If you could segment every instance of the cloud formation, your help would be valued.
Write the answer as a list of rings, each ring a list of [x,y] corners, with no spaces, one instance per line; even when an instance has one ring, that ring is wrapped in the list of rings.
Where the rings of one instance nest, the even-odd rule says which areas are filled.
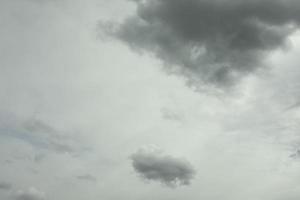
[[[45,200],[45,194],[39,190],[33,187],[30,188],[26,190],[20,190],[16,192],[16,194],[15,199],[18,200]]]
[[[264,56],[271,51],[285,46],[287,37],[298,28],[300,20],[300,1],[292,0],[181,0],[135,0],[137,7],[136,14],[127,18],[124,22],[117,26],[108,26],[111,28],[106,29],[110,34],[124,42],[134,49],[143,52],[150,52],[163,61],[169,71],[184,74],[190,82],[199,85],[199,83],[208,83],[218,87],[223,86],[231,86],[239,79],[249,73],[255,72],[256,70],[264,65],[263,60]]]
[[[145,150],[140,150],[132,155],[131,156],[133,169],[146,180],[158,181],[168,186],[173,187],[181,185],[189,185],[191,181],[194,177],[196,172],[195,171],[190,163],[183,159],[177,158],[167,155],[162,154],[162,152]]]

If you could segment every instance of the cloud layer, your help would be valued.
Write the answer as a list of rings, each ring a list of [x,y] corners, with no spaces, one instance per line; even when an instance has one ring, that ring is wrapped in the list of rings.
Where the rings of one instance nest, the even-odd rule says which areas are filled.
[[[195,171],[189,162],[185,160],[166,155],[159,152],[155,152],[140,150],[131,156],[133,166],[136,172],[141,175],[144,179],[158,181],[166,185],[171,187],[179,185],[189,185],[191,181],[195,175]]]
[[[135,49],[139,51],[152,53],[163,61],[166,65],[168,70],[179,73],[183,73],[192,83],[197,83],[202,82],[218,86],[231,86],[235,81],[249,73],[256,71],[257,68],[263,66],[263,59],[266,54],[271,51],[282,47],[286,44],[287,37],[298,27],[300,19],[300,2],[292,0],[253,0],[184,0],[145,0],[143,1],[135,1],[137,6],[136,14],[126,19],[122,24],[109,30],[109,33],[123,41]]]

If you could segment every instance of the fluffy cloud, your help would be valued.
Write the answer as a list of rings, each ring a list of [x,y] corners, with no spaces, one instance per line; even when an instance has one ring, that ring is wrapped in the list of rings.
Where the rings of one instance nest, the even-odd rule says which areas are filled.
[[[144,179],[158,181],[166,185],[171,187],[179,185],[189,185],[191,181],[195,175],[195,171],[189,162],[183,159],[173,157],[168,155],[164,155],[162,152],[156,151],[150,151],[143,149],[145,150],[140,150],[131,156],[132,162],[133,167],[137,173],[141,175]]]
[[[163,61],[166,65],[168,70],[179,73],[184,74],[190,82],[199,85],[204,82],[217,86],[230,86],[242,77],[249,73],[255,72],[260,67],[264,66],[263,59],[268,52],[285,46],[287,37],[298,28],[300,20],[300,2],[293,0],[253,0],[188,0],[184,1],[180,0],[146,0],[142,1],[134,1],[137,6],[136,14],[128,18],[118,26],[112,28],[110,25],[109,33],[139,51],[152,53]]]

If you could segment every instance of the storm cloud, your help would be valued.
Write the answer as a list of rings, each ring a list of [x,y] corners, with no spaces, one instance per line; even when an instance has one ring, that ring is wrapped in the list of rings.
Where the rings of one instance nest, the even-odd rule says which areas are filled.
[[[181,185],[189,185],[191,181],[195,175],[195,171],[189,162],[183,159],[175,158],[171,156],[165,155],[160,152],[155,152],[140,150],[131,156],[133,168],[140,176],[146,180],[158,181],[168,186],[173,187]]]
[[[196,85],[203,83],[215,86],[231,86],[238,80],[248,74],[257,71],[257,69],[265,66],[264,59],[267,54],[274,50],[286,47],[287,38],[298,28],[300,20],[300,1],[292,0],[186,0],[135,0],[137,8],[135,15],[129,17],[120,24],[115,26],[106,26],[106,30],[113,36],[124,42],[137,51],[150,53],[162,60],[169,72],[184,74],[188,81]]]

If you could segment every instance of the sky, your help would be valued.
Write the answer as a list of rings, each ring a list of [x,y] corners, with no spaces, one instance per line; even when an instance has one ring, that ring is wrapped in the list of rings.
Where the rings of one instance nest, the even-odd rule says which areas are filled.
[[[300,70],[298,65],[300,49],[300,3],[296,0],[89,0],[0,0],[0,199],[7,200],[176,200],[298,200],[300,196]]]

